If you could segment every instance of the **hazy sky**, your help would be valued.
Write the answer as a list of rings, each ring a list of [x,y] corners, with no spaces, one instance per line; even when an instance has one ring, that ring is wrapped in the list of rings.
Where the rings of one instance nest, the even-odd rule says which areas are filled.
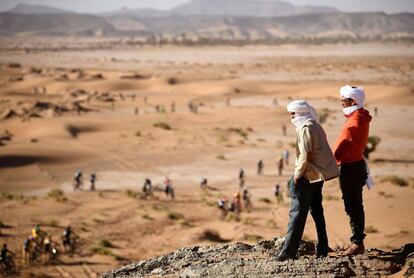
[[[147,8],[168,9],[172,7],[190,1],[188,0],[0,0],[0,10],[7,10],[19,3],[32,4],[38,4],[51,6],[79,12],[98,12],[111,11],[119,9],[122,7],[135,8]],[[407,12],[414,12],[414,0],[286,0],[286,2],[290,2],[297,5],[318,5],[335,7],[343,11],[351,12],[364,11],[384,11],[388,13]]]

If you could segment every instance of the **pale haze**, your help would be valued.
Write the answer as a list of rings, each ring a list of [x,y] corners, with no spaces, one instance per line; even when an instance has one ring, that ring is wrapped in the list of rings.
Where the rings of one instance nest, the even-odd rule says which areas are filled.
[[[36,5],[45,5],[64,9],[78,12],[91,13],[104,12],[117,10],[123,7],[127,7],[131,9],[144,8],[153,8],[167,10],[175,6],[188,2],[190,0],[116,0],[118,1],[110,0],[30,0],[0,0],[0,10],[4,11],[9,9],[20,3]],[[341,0],[337,1],[327,0],[290,0],[286,1],[296,5],[315,5],[335,7],[342,11],[349,12],[374,11],[382,11],[388,13],[414,12],[414,0],[363,0]],[[243,1],[247,0],[239,0]]]

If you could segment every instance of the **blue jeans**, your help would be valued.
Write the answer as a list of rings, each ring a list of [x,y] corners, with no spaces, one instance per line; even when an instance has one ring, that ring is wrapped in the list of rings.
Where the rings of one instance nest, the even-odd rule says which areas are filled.
[[[302,177],[297,184],[294,185],[293,178],[290,184],[290,189],[291,203],[289,217],[288,229],[286,239],[283,247],[281,253],[290,257],[295,257],[302,237],[309,209],[316,226],[318,239],[317,250],[316,248],[317,255],[326,256],[328,252],[328,241],[322,203],[322,189],[324,181],[314,183],[310,183],[306,178]]]

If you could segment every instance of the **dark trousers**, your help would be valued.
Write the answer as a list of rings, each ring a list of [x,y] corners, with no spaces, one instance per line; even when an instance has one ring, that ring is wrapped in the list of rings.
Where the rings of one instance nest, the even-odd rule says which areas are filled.
[[[349,218],[350,225],[352,230],[352,236],[350,239],[352,243],[358,244],[362,243],[366,235],[364,234],[365,222],[365,217],[363,203],[363,195],[362,197],[363,187],[366,183],[367,175],[365,161],[363,160],[357,162],[342,164],[340,168],[340,185],[342,193],[342,198],[344,201],[345,210]]]
[[[317,250],[317,255],[327,255],[328,249],[328,241],[322,203],[322,187],[324,182],[322,181],[314,183],[310,183],[307,179],[302,177],[297,184],[294,185],[293,178],[290,184],[290,189],[291,203],[289,217],[288,230],[284,246],[283,247],[281,253],[289,256],[290,257],[295,257],[302,237],[308,213],[310,211],[316,226],[318,238]]]

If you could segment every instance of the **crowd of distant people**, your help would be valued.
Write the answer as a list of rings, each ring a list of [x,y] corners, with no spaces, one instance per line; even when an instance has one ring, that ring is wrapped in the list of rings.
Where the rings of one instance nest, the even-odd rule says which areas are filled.
[[[52,234],[41,228],[42,227],[38,224],[33,227],[29,236],[24,239],[22,246],[22,264],[26,266],[40,264],[56,264],[61,263],[60,258],[61,249],[59,249],[62,245],[64,254],[72,256],[76,251],[79,236],[75,233],[70,225],[65,227],[61,235],[61,245],[53,239]],[[7,244],[4,242],[0,254],[0,261],[1,273],[6,276],[16,274],[17,270],[15,260],[17,255],[9,249]]]

